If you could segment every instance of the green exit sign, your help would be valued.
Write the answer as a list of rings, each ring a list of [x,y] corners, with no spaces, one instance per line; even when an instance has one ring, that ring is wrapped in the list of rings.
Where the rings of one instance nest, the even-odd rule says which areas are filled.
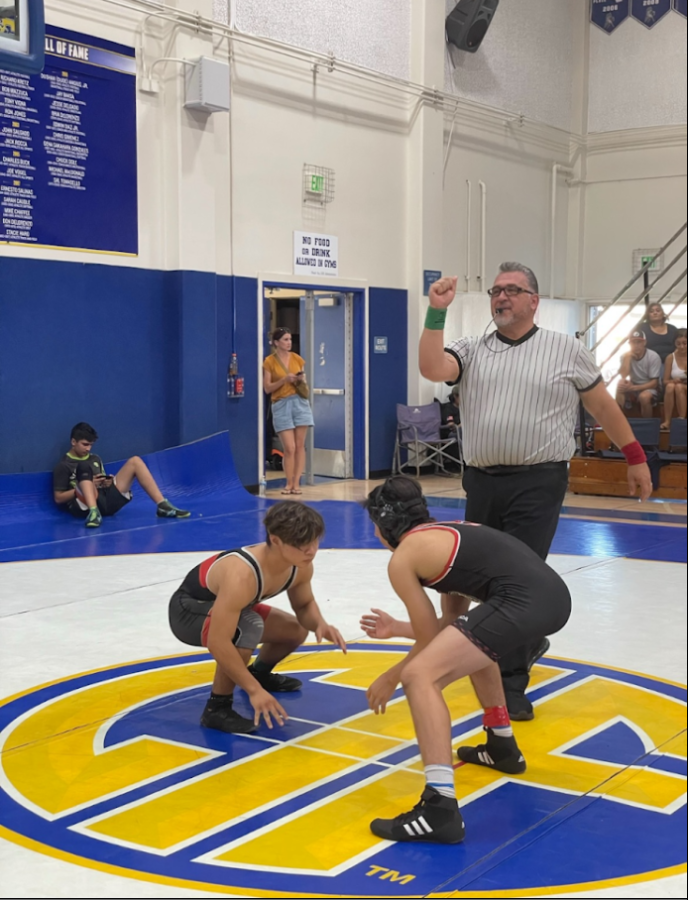
[[[324,192],[325,180],[324,176],[320,175],[312,175],[311,178],[310,193],[321,194]]]

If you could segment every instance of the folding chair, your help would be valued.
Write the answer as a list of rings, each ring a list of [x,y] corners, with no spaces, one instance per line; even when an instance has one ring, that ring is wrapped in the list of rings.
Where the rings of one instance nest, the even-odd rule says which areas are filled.
[[[686,451],[688,447],[688,423],[686,419],[674,418],[671,422],[669,437],[669,448],[668,452],[662,452],[659,454],[661,461],[672,463],[686,463],[688,459]]]
[[[632,418],[628,420],[636,439],[646,451],[657,452],[659,449],[661,429],[661,421],[657,418]],[[608,459],[624,459],[623,454],[617,450],[604,450],[599,452],[601,457]]]
[[[420,477],[420,467],[433,463],[436,472],[451,474],[447,468],[447,464],[459,465],[459,472],[462,468],[461,439],[459,427],[455,425],[441,427],[441,407],[437,402],[426,405],[414,406],[397,405],[397,430],[392,470],[394,474],[401,474],[408,468],[415,468],[417,477]],[[458,458],[448,453],[448,449],[455,446],[459,449]],[[407,452],[407,461],[402,463],[402,450]],[[441,432],[449,433],[445,438]]]

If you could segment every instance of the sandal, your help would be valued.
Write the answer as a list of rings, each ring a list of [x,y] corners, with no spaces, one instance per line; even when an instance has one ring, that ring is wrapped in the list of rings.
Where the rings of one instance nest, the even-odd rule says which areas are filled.
[[[303,491],[299,489],[294,489],[289,492],[293,495],[302,495],[303,493]]]
[[[665,433],[670,432],[670,425],[662,423],[660,426],[660,432],[661,432]]]
[[[286,490],[282,490],[281,493],[283,495],[290,495],[294,492],[293,491],[289,489],[284,489]]]

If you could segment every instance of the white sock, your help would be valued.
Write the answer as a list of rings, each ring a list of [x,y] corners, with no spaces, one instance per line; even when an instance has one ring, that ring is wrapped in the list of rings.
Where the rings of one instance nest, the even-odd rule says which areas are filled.
[[[511,725],[508,726],[494,727],[489,730],[492,731],[494,735],[498,737],[505,738],[513,737],[514,735],[513,729]]]
[[[454,771],[451,766],[431,765],[425,767],[425,775],[428,785],[438,791],[441,795],[452,799],[456,799],[456,792],[454,778]]]

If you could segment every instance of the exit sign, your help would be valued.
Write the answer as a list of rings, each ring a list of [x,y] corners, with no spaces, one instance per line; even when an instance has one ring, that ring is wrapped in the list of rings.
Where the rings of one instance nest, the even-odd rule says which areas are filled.
[[[316,194],[322,194],[324,191],[325,183],[325,179],[323,175],[311,175],[310,184],[310,192]]]
[[[633,274],[637,276],[648,264],[652,263],[647,272],[656,276],[660,274],[664,271],[664,254],[658,255],[660,248],[655,249],[638,249],[633,252]]]

